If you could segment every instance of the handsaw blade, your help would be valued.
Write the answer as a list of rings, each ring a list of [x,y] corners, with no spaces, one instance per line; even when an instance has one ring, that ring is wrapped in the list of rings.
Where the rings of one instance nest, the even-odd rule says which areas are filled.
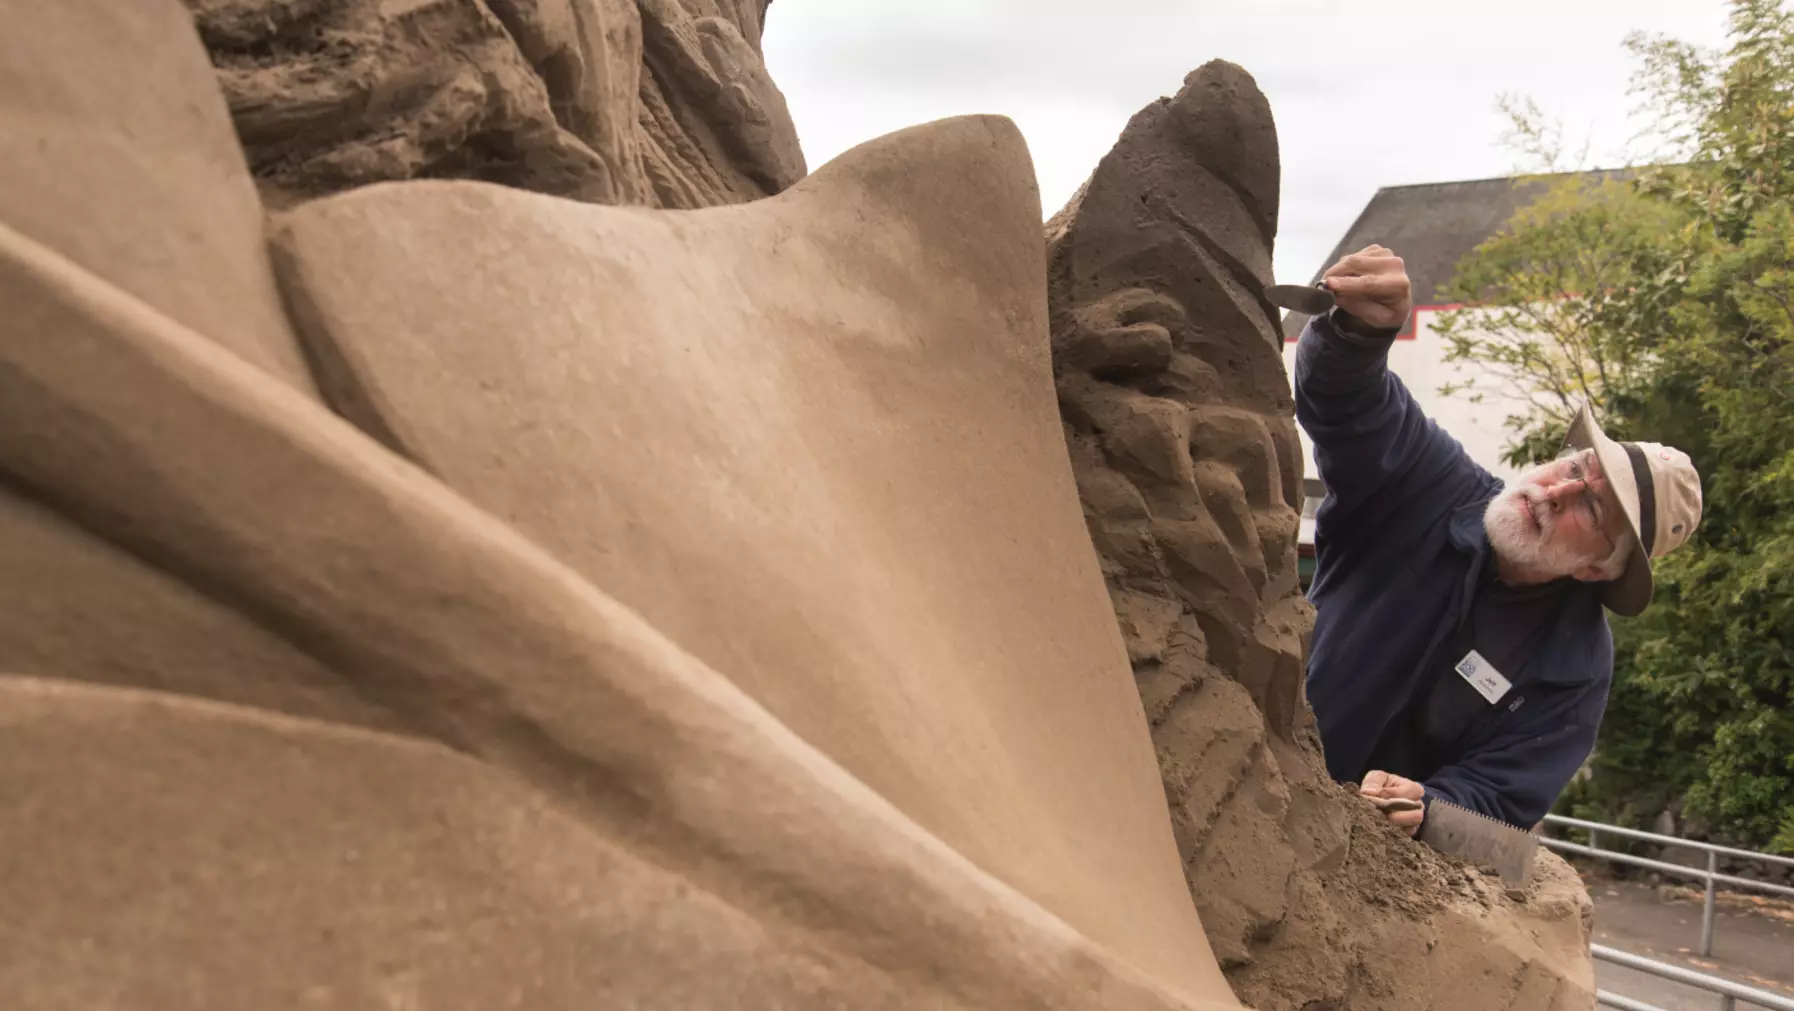
[[[1440,852],[1479,866],[1494,867],[1509,887],[1523,888],[1527,885],[1539,844],[1536,836],[1491,818],[1436,798],[1430,798],[1418,838]]]

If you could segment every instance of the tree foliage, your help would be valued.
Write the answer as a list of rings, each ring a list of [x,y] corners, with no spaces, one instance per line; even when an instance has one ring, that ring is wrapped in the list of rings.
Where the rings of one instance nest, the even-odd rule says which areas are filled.
[[[1472,306],[1442,319],[1449,355],[1478,380],[1450,392],[1476,397],[1497,388],[1517,406],[1509,420],[1516,464],[1543,458],[1556,449],[1573,404],[1589,400],[1611,435],[1673,444],[1690,453],[1703,475],[1705,516],[1689,545],[1657,563],[1658,600],[1643,617],[1617,623],[1614,691],[1590,773],[1564,799],[1584,813],[1637,821],[1669,806],[1720,836],[1794,853],[1794,364],[1794,18],[1777,0],[1731,0],[1729,45],[1713,53],[1669,39],[1634,37],[1627,44],[1640,63],[1634,87],[1651,124],[1645,137],[1658,163],[1608,176],[1575,175],[1548,180],[1545,195],[1460,265],[1451,295]]]
[[[1630,178],[1619,174],[1572,174],[1535,180],[1546,192],[1509,221],[1507,228],[1461,264],[1444,297],[1469,307],[1440,315],[1433,327],[1446,343],[1447,360],[1474,363],[1465,382],[1447,385],[1440,393],[1509,405],[1507,425],[1520,437],[1509,456],[1516,462],[1550,455],[1581,402],[1605,403],[1609,391],[1636,388],[1648,356],[1625,323],[1634,274],[1645,264],[1663,260],[1662,237],[1678,220],[1662,202],[1640,199]]]

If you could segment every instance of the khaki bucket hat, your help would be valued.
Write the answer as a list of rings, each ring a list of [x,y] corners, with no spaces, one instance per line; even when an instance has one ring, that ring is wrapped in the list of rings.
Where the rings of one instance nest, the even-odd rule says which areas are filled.
[[[1654,585],[1651,562],[1685,543],[1701,520],[1703,504],[1700,478],[1690,458],[1683,451],[1652,442],[1615,442],[1601,430],[1585,402],[1574,417],[1564,440],[1567,448],[1595,450],[1608,485],[1619,502],[1636,543],[1623,575],[1605,585],[1603,600],[1608,609],[1626,618],[1642,613],[1653,599]]]

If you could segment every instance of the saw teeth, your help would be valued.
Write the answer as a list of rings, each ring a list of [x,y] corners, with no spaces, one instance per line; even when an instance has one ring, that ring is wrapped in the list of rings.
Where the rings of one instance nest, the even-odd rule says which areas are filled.
[[[1458,805],[1454,803],[1440,799],[1430,801],[1431,804],[1451,808],[1455,810],[1519,833],[1531,835],[1531,832],[1478,811]]]

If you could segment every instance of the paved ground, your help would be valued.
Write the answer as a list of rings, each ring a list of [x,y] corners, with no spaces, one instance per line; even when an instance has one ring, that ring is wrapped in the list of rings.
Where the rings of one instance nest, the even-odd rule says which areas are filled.
[[[1794,999],[1794,907],[1783,907],[1788,911],[1746,911],[1748,900],[1721,903],[1716,914],[1713,957],[1699,957],[1702,909],[1699,902],[1665,901],[1652,886],[1589,879],[1590,893],[1594,901],[1596,942],[1712,975],[1721,976]],[[1719,999],[1709,993],[1599,961],[1595,964],[1599,988],[1651,1004],[1668,1011],[1716,1011]],[[1752,1005],[1738,1004],[1740,1011]]]

